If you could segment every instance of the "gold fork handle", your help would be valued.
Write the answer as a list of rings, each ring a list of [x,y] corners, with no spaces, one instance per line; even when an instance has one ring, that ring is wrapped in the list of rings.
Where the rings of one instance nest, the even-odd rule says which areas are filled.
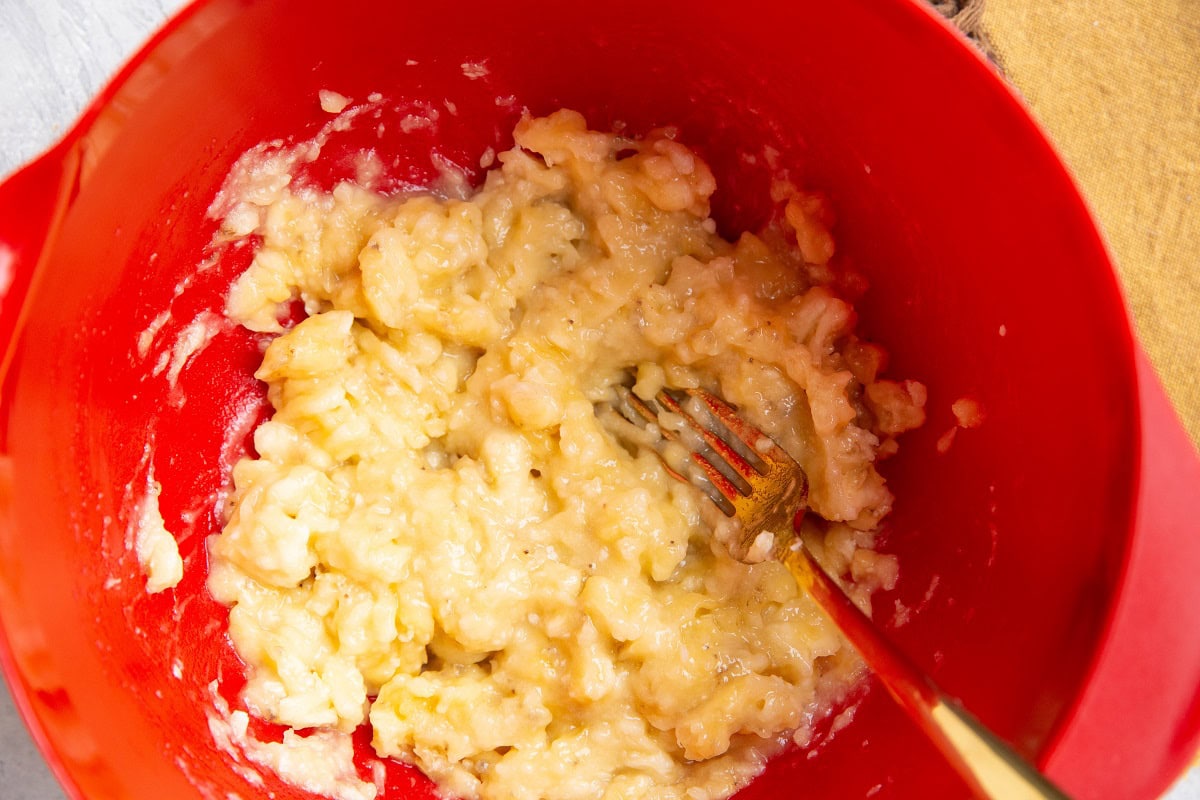
[[[960,774],[975,790],[980,797],[1010,800],[1066,800],[1066,795],[992,732],[960,706],[943,696],[929,711],[930,726],[937,732],[930,734],[955,764]]]
[[[925,732],[978,797],[990,800],[1068,800],[1067,796],[998,737],[938,689],[931,680],[883,637],[875,626],[853,603],[797,539],[794,546],[784,552],[782,559],[800,585],[813,597],[855,648],[898,703]]]

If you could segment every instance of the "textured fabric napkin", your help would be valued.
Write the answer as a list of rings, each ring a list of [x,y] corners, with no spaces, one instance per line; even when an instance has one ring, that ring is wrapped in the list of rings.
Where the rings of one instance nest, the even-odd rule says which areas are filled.
[[[1071,2],[1031,2],[1027,0],[988,0],[985,14],[979,0],[943,0],[934,4],[958,13],[955,23],[994,50],[996,60],[1048,132],[1090,202],[1114,254],[1138,332],[1194,442],[1200,443],[1200,232],[1200,3],[1195,0],[1159,0],[1152,4],[1122,0],[1075,0]]]

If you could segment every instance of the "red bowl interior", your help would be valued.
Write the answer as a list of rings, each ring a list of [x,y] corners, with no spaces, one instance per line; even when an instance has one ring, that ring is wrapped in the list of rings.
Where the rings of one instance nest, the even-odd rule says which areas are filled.
[[[876,614],[902,648],[990,726],[1031,757],[1042,756],[1080,696],[1102,638],[1129,544],[1140,446],[1133,343],[1115,279],[1087,211],[1043,138],[988,67],[926,12],[907,0],[791,3],[756,10],[721,2],[565,6],[541,2],[440,4],[305,0],[215,1],[194,5],[134,61],[55,154],[70,186],[11,347],[0,418],[5,457],[0,463],[0,603],[13,688],[61,780],[74,797],[133,798],[260,795],[213,745],[204,711],[213,679],[233,698],[242,668],[223,635],[226,613],[204,593],[205,538],[221,528],[213,497],[266,407],[262,387],[252,377],[260,340],[239,329],[223,333],[187,365],[175,393],[137,350],[138,336],[164,308],[173,312],[161,341],[205,309],[220,309],[223,290],[249,259],[248,249],[227,251],[214,269],[197,272],[215,227],[204,212],[236,156],[264,139],[311,136],[328,118],[315,99],[323,87],[360,99],[382,91],[392,123],[421,101],[443,109],[437,131],[375,137],[373,123],[332,139],[321,162],[321,180],[352,174],[349,157],[361,146],[375,147],[398,180],[426,182],[435,176],[430,151],[470,166],[488,146],[505,147],[519,110],[579,109],[594,127],[676,125],[718,173],[718,221],[728,233],[762,221],[770,182],[764,146],[808,186],[829,190],[837,209],[840,252],[868,275],[872,288],[859,304],[863,328],[892,351],[891,375],[919,378],[930,387],[929,421],[885,467],[898,500],[884,548],[902,558],[898,589],[876,597]],[[867,691],[851,725],[810,753],[785,754],[743,795],[839,797],[957,797],[966,791],[881,691]],[[168,528],[177,534],[187,570],[177,590],[149,597],[125,538],[134,498],[141,495],[152,463]],[[934,444],[953,424],[950,404],[963,395],[981,400],[988,418],[941,455]],[[392,765],[387,798],[433,797],[429,785],[412,770]],[[1063,774],[1068,789],[1107,798],[1101,776]],[[485,62],[489,75],[473,81],[462,73],[465,62]],[[897,601],[916,611],[906,625],[895,624]],[[1138,797],[1171,776],[1156,767]],[[280,798],[307,796],[268,780]]]

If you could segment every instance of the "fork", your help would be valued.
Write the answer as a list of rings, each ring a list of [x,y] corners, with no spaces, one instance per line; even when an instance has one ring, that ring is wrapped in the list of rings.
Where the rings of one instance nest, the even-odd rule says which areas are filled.
[[[774,558],[781,561],[851,643],[898,704],[941,751],[978,797],[1001,800],[1064,800],[1068,797],[1015,751],[942,691],[883,635],[812,556],[797,533],[796,519],[806,511],[808,482],[803,468],[776,442],[741,418],[733,407],[712,393],[696,389],[662,390],[649,402],[623,386],[617,388],[616,402],[597,411],[615,435],[656,451],[672,475],[698,487],[724,514],[741,524],[731,550],[735,556],[752,561]]]

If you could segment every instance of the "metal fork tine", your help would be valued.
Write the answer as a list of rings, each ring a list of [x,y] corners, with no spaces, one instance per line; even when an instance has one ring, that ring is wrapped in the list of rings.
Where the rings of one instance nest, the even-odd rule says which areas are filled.
[[[658,414],[644,402],[625,387],[618,387],[617,396],[620,404],[618,409],[625,418],[635,424],[646,424],[658,427]]]
[[[763,474],[767,469],[767,465],[758,453],[749,446],[738,433],[730,429],[712,410],[710,406],[703,398],[708,394],[701,390],[692,389],[688,390],[664,390],[661,394],[666,395],[679,410],[680,414],[695,422],[695,428],[705,436],[706,441],[719,443],[718,447],[722,452],[731,451],[730,463],[735,466],[740,476],[748,482],[753,481],[754,473]]]
[[[770,551],[778,553],[794,535],[796,519],[804,510],[808,491],[807,478],[801,466],[767,435],[741,419],[734,408],[718,397],[701,390],[662,390],[652,402],[640,399],[627,387],[617,386],[615,405],[599,407],[596,413],[614,418],[612,425],[629,425],[624,437],[657,452],[670,474],[701,489],[727,517],[735,518],[741,531],[733,550],[740,556],[761,550],[760,535],[771,533]]]
[[[784,462],[792,462],[791,457],[775,441],[741,418],[733,408],[717,396],[701,390],[688,390],[688,395],[699,400],[722,425],[761,461]]]
[[[715,432],[707,420],[701,420],[671,393],[663,389],[656,397],[658,403],[679,417],[691,432],[699,436],[701,441],[694,443],[700,446],[691,448],[695,451],[702,451],[705,459],[709,461],[732,483],[737,487],[738,493],[744,496],[752,491],[751,481],[760,470],[731,444]]]
[[[750,487],[743,489],[738,486],[703,454],[696,452],[679,441],[678,433],[661,425],[658,411],[625,387],[617,387],[618,404],[615,409],[620,416],[643,431],[652,430],[662,438],[654,446],[670,475],[686,483],[690,483],[701,489],[726,516],[734,516],[736,512],[733,502],[734,498],[748,493]],[[672,444],[678,449],[673,453],[668,450]]]

